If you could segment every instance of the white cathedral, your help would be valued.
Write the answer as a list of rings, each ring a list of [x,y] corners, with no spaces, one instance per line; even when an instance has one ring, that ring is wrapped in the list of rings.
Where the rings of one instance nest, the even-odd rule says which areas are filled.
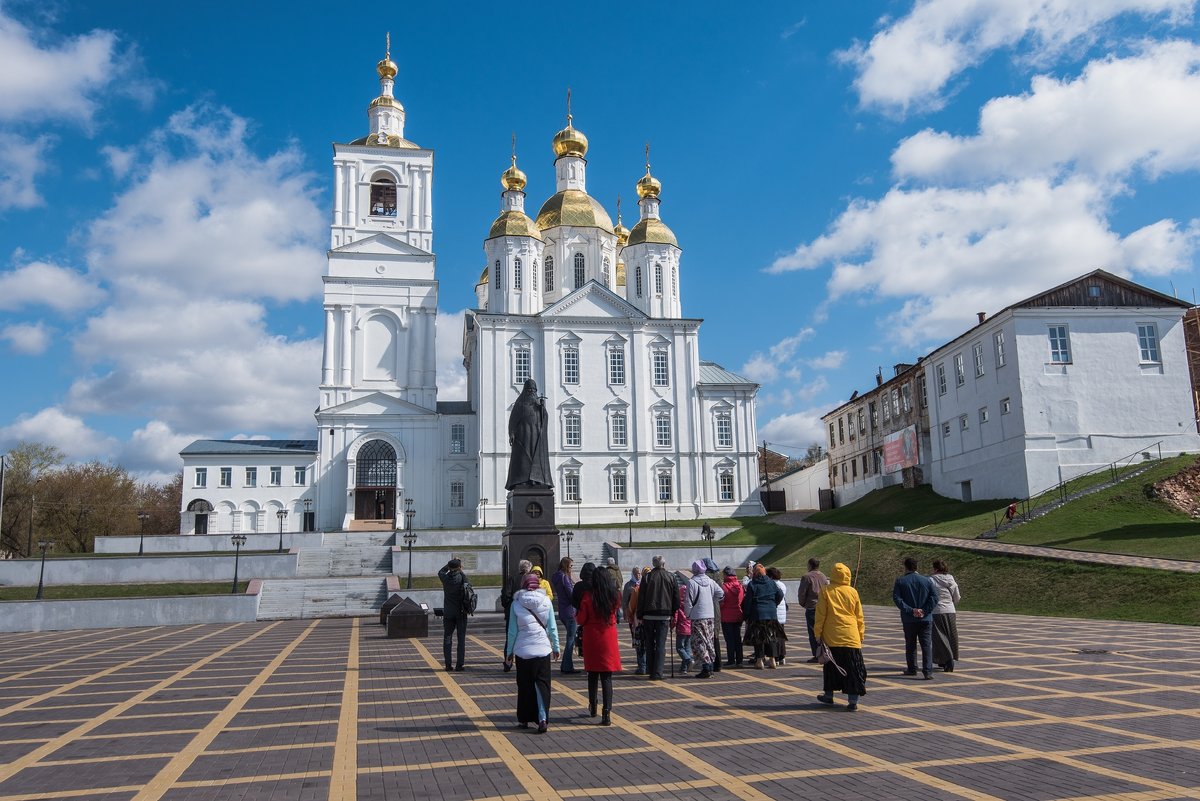
[[[616,223],[586,190],[587,138],[570,123],[552,137],[557,188],[532,220],[525,210],[526,177],[514,163],[502,174],[501,210],[483,242],[486,264],[476,288],[477,308],[467,311],[462,338],[468,400],[438,402],[435,369],[435,325],[438,303],[432,219],[433,152],[404,138],[405,110],[392,93],[397,67],[388,54],[377,66],[382,91],[369,105],[370,134],[334,148],[334,196],[328,269],[324,279],[324,347],[315,440],[200,440],[184,448],[183,534],[355,529],[376,527],[455,528],[505,523],[508,413],[528,377],[536,381],[550,416],[549,444],[560,524],[719,518],[762,513],[757,486],[755,402],[758,385],[699,358],[699,320],[682,316],[681,248],[660,215],[660,182],[647,171],[636,185],[641,213],[632,230]]]

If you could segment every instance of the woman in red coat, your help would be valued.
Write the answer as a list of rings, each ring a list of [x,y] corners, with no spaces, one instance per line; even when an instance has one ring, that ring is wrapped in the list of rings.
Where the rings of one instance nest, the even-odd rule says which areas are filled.
[[[597,570],[593,575],[591,587],[582,597],[576,616],[577,623],[583,628],[584,646],[584,668],[588,673],[589,703],[589,715],[595,718],[597,711],[597,690],[599,684],[603,692],[603,713],[601,725],[611,725],[610,713],[612,704],[612,673],[621,670],[616,624],[616,612],[619,602],[617,589],[609,571]]]

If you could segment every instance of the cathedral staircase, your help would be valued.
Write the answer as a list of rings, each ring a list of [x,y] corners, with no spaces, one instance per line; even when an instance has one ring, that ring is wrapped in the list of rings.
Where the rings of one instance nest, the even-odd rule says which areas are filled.
[[[293,579],[272,579],[263,581],[260,592],[258,619],[286,619],[369,615],[377,612],[386,599],[386,578],[393,573],[391,541],[394,532],[387,530],[338,532],[324,535],[322,547],[300,548],[297,554],[297,577]]]

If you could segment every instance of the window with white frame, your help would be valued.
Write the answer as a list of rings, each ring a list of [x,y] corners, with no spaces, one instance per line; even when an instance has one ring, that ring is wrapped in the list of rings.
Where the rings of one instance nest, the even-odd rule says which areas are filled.
[[[553,291],[555,278],[554,271],[554,261],[553,256],[546,256],[544,262],[544,279],[545,291],[549,292]]]
[[[652,365],[653,385],[657,387],[664,387],[669,386],[669,372],[668,355],[665,350],[655,350],[652,354]]]
[[[900,408],[899,391],[897,388],[893,388],[890,393],[893,418],[899,418],[900,414]]]
[[[861,434],[866,432],[866,419],[863,408],[859,408],[857,411],[857,419],[858,429]]]
[[[1005,340],[1004,330],[999,330],[994,335],[994,346],[996,362],[997,367],[1003,367],[1006,363]]]
[[[565,502],[578,502],[581,500],[580,489],[580,476],[578,470],[568,470],[564,475],[563,497]]]
[[[732,421],[730,412],[726,411],[722,411],[717,413],[715,420],[716,428],[716,441],[717,447],[726,448],[732,447],[733,443]]]
[[[450,452],[453,454],[465,454],[465,424],[456,424],[451,424],[450,431]]]
[[[730,502],[734,500],[734,478],[732,469],[722,469],[718,475],[718,497],[721,502]]]
[[[927,386],[924,373],[921,373],[917,378],[918,396],[921,409],[928,408]]]
[[[678,271],[677,266],[672,265],[672,297],[678,297]]]
[[[845,444],[845,420],[839,416],[837,421],[838,435],[838,444]]]
[[[465,482],[461,480],[452,480],[450,483],[449,498],[449,506],[452,508],[463,508],[465,505]]]
[[[910,411],[912,407],[911,396],[911,382],[905,382],[901,388],[901,402],[902,410],[906,413]]]
[[[961,430],[967,430],[969,427],[969,419],[968,415],[960,415],[959,421]]]
[[[661,264],[655,264],[655,290],[656,296],[661,297],[663,293],[663,268]]]
[[[1143,323],[1137,325],[1140,356],[1140,361],[1150,363],[1159,363],[1161,359],[1158,341],[1157,327],[1156,323]]]
[[[873,401],[868,404],[870,424],[872,431],[879,427],[879,420],[877,407],[876,403]]]
[[[269,468],[269,486],[281,486],[282,480],[282,466],[273,466]]]
[[[581,447],[582,436],[581,431],[581,416],[579,410],[575,409],[570,409],[565,412],[564,417],[564,447],[577,448]]]
[[[954,355],[954,363],[956,383],[957,386],[961,386],[965,384],[965,364],[962,352]]]
[[[950,434],[951,430],[951,425],[948,421],[942,424],[942,436],[947,438]]]
[[[602,263],[602,282],[607,287],[610,283],[610,261],[608,257],[604,257]]]
[[[848,432],[848,437],[852,442],[855,438],[855,430],[854,417],[852,412],[848,412],[846,416],[846,424]]]
[[[829,440],[831,449],[837,445],[836,438],[835,425],[831,422],[829,425]]]
[[[625,385],[625,353],[624,346],[620,344],[611,344],[608,348],[608,383],[611,385]]]
[[[627,416],[625,411],[621,410],[614,410],[609,417],[609,433],[610,445],[614,447],[627,447]]]
[[[882,419],[885,424],[889,422],[891,418],[891,407],[888,395],[884,393],[881,403],[882,407]]]
[[[532,288],[536,293],[539,288],[539,266],[536,259],[533,262],[531,272],[531,278]]]
[[[627,475],[625,469],[613,469],[610,474],[610,501],[616,503],[624,503],[627,499]]]
[[[195,468],[194,475],[194,488],[207,488],[207,468]]]
[[[670,411],[660,411],[655,413],[655,443],[658,448],[671,447],[672,443],[672,428]]]
[[[656,477],[657,489],[657,498],[659,502],[670,502],[673,498],[673,477],[671,471],[667,470],[659,470]]]
[[[1069,343],[1068,330],[1067,325],[1050,325],[1048,329],[1048,340],[1051,363],[1062,364],[1070,363],[1071,359]]]
[[[227,488],[232,486],[232,467],[220,467],[219,484],[220,487]]]
[[[522,261],[519,257],[514,260],[514,268],[513,272],[514,280],[514,289],[518,291],[522,289]]]
[[[245,487],[257,487],[257,467],[247,467],[245,470]]]
[[[1002,398],[1000,404],[1001,414],[1006,414],[1010,413],[1011,409],[1011,403],[1009,398]]]
[[[525,381],[531,378],[531,352],[528,346],[518,346],[514,351],[514,358],[513,379],[515,384],[524,384]]]
[[[294,467],[294,486],[306,486],[307,482],[307,467]]]
[[[643,297],[643,274],[642,267],[638,265],[635,270],[635,281],[636,297],[640,298]]]
[[[938,395],[945,395],[947,391],[947,384],[946,373],[944,364],[938,364],[935,369],[938,387]]]
[[[562,350],[563,378],[564,384],[579,384],[580,369],[578,348],[574,346],[567,346]]]
[[[498,290],[503,289],[502,265],[500,260],[496,260],[494,266],[494,285]]]
[[[988,422],[990,417],[988,408],[986,406],[979,409],[979,422],[983,424]]]
[[[583,253],[576,253],[574,257],[574,283],[576,289],[582,287],[586,280],[585,259]]]
[[[982,343],[978,343],[973,346],[973,355],[975,371],[976,378],[983,376],[985,372],[984,367],[984,348]]]

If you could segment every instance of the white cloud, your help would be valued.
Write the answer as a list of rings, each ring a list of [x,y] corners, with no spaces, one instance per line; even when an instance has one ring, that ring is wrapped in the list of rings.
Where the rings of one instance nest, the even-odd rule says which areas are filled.
[[[25,355],[40,355],[48,348],[52,331],[40,322],[30,324],[23,323],[6,326],[0,333],[0,339],[6,340],[10,343],[10,347],[14,352]]]
[[[262,159],[246,146],[247,121],[222,108],[195,106],[173,115],[164,129],[167,133],[146,144],[150,159],[137,165],[140,177],[90,229],[88,259],[92,271],[114,283],[122,283],[127,293],[156,293],[168,287],[196,295],[268,298],[281,301],[304,300],[319,296],[325,261],[322,240],[324,215],[318,207],[315,176],[303,170],[302,154],[292,145]]]
[[[756,352],[743,364],[739,371],[744,376],[761,384],[772,383],[778,379],[782,368],[790,377],[793,373],[788,368],[799,345],[814,336],[816,332],[812,327],[806,327],[796,333],[781,340],[770,347],[767,354]]]
[[[946,86],[966,69],[977,65],[996,50],[1025,44],[1033,61],[1046,61],[1076,43],[1093,37],[1105,26],[1121,15],[1134,15],[1177,23],[1185,21],[1194,10],[1195,0],[961,0],[918,0],[910,13],[895,20],[885,20],[885,26],[866,44],[858,43],[840,55],[844,61],[853,65],[859,74],[854,82],[863,106],[905,112],[914,107],[939,108]]]
[[[819,376],[812,381],[798,388],[795,392],[795,396],[800,399],[809,402],[829,389],[829,381],[823,376]]]
[[[151,420],[144,426],[134,431],[127,442],[123,443],[116,461],[130,471],[143,477],[160,483],[169,479],[179,468],[179,452],[200,435],[176,433],[167,423],[160,420]]]
[[[467,400],[467,376],[463,366],[462,339],[465,309],[454,312],[438,311],[436,325],[436,350],[435,361],[437,373],[438,400]]]
[[[770,443],[776,443],[783,447],[802,449],[815,442],[824,445],[825,441],[824,426],[820,418],[824,411],[811,409],[781,415],[774,418],[759,427],[760,437]]]
[[[123,179],[128,175],[135,162],[137,155],[136,148],[121,148],[109,145],[102,147],[100,151],[107,161],[110,170],[117,179]]]
[[[1153,178],[1163,173],[1200,168],[1200,44],[1172,41],[1148,45],[1138,56],[1090,62],[1078,78],[1063,81],[1049,76],[1034,77],[1028,94],[991,99],[982,109],[976,136],[956,136],[927,129],[903,141],[891,156],[896,175],[927,180],[970,180],[1055,175],[1065,171],[1120,178],[1138,168]]]
[[[0,274],[0,310],[11,311],[34,305],[44,305],[61,312],[75,311],[93,306],[104,298],[104,292],[85,276],[74,270],[46,262],[37,261],[25,264]]]
[[[743,364],[738,372],[745,377],[762,385],[773,383],[779,378],[779,366],[766,355],[758,352]]]
[[[0,443],[8,447],[19,441],[35,441],[57,446],[73,461],[110,458],[116,448],[116,440],[88,427],[80,417],[69,414],[57,407],[48,407],[32,415],[21,416],[14,423],[0,429]]]
[[[822,356],[807,360],[807,364],[815,369],[838,369],[843,363],[847,352],[843,350],[834,350],[827,352]]]
[[[13,208],[23,209],[39,206],[43,201],[36,187],[37,177],[48,168],[45,153],[53,140],[49,135],[28,138],[12,133],[0,131],[0,209]]]

